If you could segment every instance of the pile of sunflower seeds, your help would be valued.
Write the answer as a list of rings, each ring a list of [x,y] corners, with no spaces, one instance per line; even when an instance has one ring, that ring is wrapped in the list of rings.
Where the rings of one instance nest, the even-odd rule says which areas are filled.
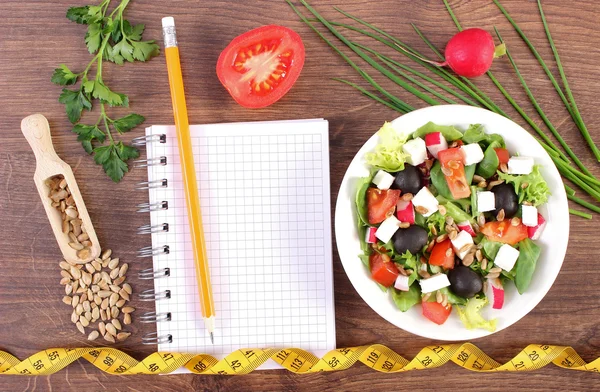
[[[69,246],[75,250],[77,256],[81,259],[87,259],[90,255],[90,248],[92,244],[81,219],[80,219],[76,204],[67,184],[66,180],[63,175],[58,175],[46,180],[46,184],[49,188],[49,197],[52,201],[52,206],[60,211],[62,219],[62,232],[69,236]]]
[[[120,264],[119,258],[111,258],[112,252],[110,249],[103,252],[99,258],[85,264],[63,261],[59,262],[62,278],[60,283],[65,286],[65,295],[62,300],[67,305],[72,306],[71,320],[82,334],[87,334],[86,328],[92,328],[88,335],[88,340],[94,340],[101,335],[107,342],[124,341],[132,334],[125,331],[123,325],[130,325],[132,321],[132,314],[136,309],[128,305],[132,293],[132,287],[125,282],[128,269],[128,263]]]

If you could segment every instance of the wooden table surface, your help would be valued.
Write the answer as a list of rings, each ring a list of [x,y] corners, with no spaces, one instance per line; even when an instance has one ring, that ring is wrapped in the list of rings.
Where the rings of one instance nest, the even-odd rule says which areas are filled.
[[[63,304],[58,263],[60,254],[32,180],[36,160],[19,129],[22,117],[38,112],[48,116],[57,153],[73,168],[102,245],[131,266],[130,281],[138,293],[152,285],[134,278],[138,270],[149,267],[149,261],[135,258],[136,249],[149,244],[147,237],[136,235],[135,228],[149,222],[148,214],[135,214],[135,205],[147,201],[148,195],[133,188],[147,176],[144,170],[134,170],[120,183],[114,185],[79,145],[58,99],[60,88],[50,83],[51,73],[61,62],[80,70],[90,59],[83,42],[84,28],[64,18],[68,6],[86,4],[81,1],[4,0],[0,24],[0,203],[0,348],[22,358],[45,348],[87,346],[91,344],[70,323],[70,308]],[[132,1],[126,13],[133,22],[147,24],[146,39],[161,39],[160,16],[173,15],[176,19],[191,123],[202,123],[323,117],[330,121],[332,205],[347,165],[362,144],[385,121],[398,115],[330,78],[339,76],[360,82],[358,75],[328,48],[308,27],[302,24],[284,1],[172,1]],[[529,373],[476,374],[449,364],[439,369],[393,375],[379,374],[360,364],[346,371],[299,376],[283,371],[256,372],[245,377],[153,376],[109,377],[85,361],[80,361],[51,376],[23,378],[1,375],[0,390],[179,390],[365,390],[420,389],[455,390],[511,389],[548,390],[556,385],[569,390],[599,389],[600,379],[596,374],[563,370],[552,366]],[[593,221],[572,217],[570,245],[562,270],[548,294],[530,314],[509,328],[475,343],[498,361],[505,362],[529,343],[572,345],[587,361],[600,356],[600,321],[598,258],[600,254],[596,216]],[[263,110],[248,110],[238,106],[221,86],[214,72],[217,56],[232,38],[252,28],[277,22],[295,29],[303,38],[307,55],[305,67],[295,87],[278,103]],[[600,87],[600,35],[597,30],[600,5],[592,0],[565,3],[555,0],[543,4],[580,109],[596,141],[600,143],[600,114],[596,98]],[[491,1],[450,1],[464,26],[499,27],[536,96],[562,135],[597,176],[600,171],[538,64]],[[341,17],[331,8],[338,5],[392,32],[406,42],[429,54],[409,25],[414,22],[441,48],[455,29],[441,1],[361,0],[312,0],[313,5],[328,17]],[[338,347],[382,342],[410,359],[431,340],[411,335],[383,320],[365,304],[351,285],[334,250],[336,326]],[[173,122],[163,56],[143,64],[107,65],[104,78],[116,91],[128,92],[133,110],[147,117],[146,124]],[[505,0],[505,4],[556,72],[534,1]],[[492,70],[529,113],[533,111],[506,59],[495,60]],[[117,347],[140,359],[156,348],[139,344],[142,334],[153,331],[154,325],[134,323],[135,335]],[[485,76],[475,82],[516,119],[516,114]],[[390,89],[418,108],[425,104],[385,82]],[[134,301],[139,310],[152,310],[153,304]],[[144,134],[140,126],[124,139]]]

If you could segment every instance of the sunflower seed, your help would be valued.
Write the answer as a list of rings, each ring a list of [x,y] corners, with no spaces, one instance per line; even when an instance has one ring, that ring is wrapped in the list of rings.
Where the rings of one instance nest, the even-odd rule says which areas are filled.
[[[92,311],[91,310],[91,306],[89,301],[85,301],[84,303],[83,301],[83,307],[86,312]]]
[[[83,311],[83,306],[82,304],[78,304],[75,306],[75,310],[78,315],[81,315],[82,314],[84,310]]]
[[[132,294],[132,286],[131,288],[130,284],[126,283],[122,286],[123,288],[127,293]]]
[[[92,317],[91,311],[87,311],[84,313],[84,317],[89,321],[91,321]]]
[[[100,318],[100,311],[98,307],[94,307],[96,308],[92,309],[92,318],[96,320],[99,318]]]
[[[113,281],[113,284],[116,285],[120,285],[125,281],[126,277],[124,276],[120,277],[119,277]]]
[[[112,319],[111,322],[117,330],[122,330],[122,327],[120,321],[117,319]]]
[[[457,235],[458,235],[456,230],[452,230],[448,232],[448,238],[449,236],[450,240],[452,240],[456,239]]]
[[[72,289],[72,285],[70,284],[66,284],[65,289],[65,293],[66,295],[70,295],[73,291]]]
[[[61,270],[60,273],[63,278],[67,278],[71,280],[72,279],[72,275],[67,271],[65,270]],[[69,267],[70,269],[70,266]]]
[[[411,193],[406,193],[400,198],[405,201],[409,201],[413,199],[413,194]]]
[[[446,207],[442,205],[439,205],[438,208],[439,213],[443,216],[445,216],[447,212]]]
[[[489,273],[485,276],[489,279],[494,279],[499,277],[500,273],[499,272],[495,272],[493,273]]]
[[[72,303],[72,298],[69,296],[63,296],[62,301],[67,305],[71,305]]]
[[[104,321],[108,320],[108,316],[105,309],[101,309],[100,312],[101,319]]]
[[[88,273],[84,272],[82,274],[83,283],[84,282],[86,286],[88,286],[92,284],[92,275]]]
[[[127,313],[125,313],[123,319],[123,323],[126,325],[130,325],[132,323],[131,314]]]
[[[74,308],[76,308],[79,303],[80,297],[76,295],[74,297],[73,295],[71,302],[71,306]]]
[[[91,263],[87,263],[86,265],[85,263],[85,269],[86,269],[88,273],[93,274],[94,274],[96,270],[95,269]]]
[[[519,226],[521,222],[520,218],[516,217],[513,217],[511,220],[511,225],[514,226]]]
[[[108,264],[108,268],[112,270],[113,269],[117,267],[119,263],[119,258],[114,258],[116,259],[110,259]]]
[[[80,259],[88,259],[91,254],[89,248],[85,248],[76,252],[76,256]]]
[[[122,310],[123,313],[128,314],[133,313],[135,310],[135,308],[130,306],[125,306],[127,307],[123,307]]]
[[[119,294],[117,293],[112,293],[110,297],[109,298],[109,304],[111,307],[114,306],[119,299]]]
[[[405,228],[403,229],[410,227],[410,223],[406,222],[400,222],[399,227],[400,228]]]
[[[85,247],[80,243],[76,242],[69,242],[69,244],[68,244],[72,249],[77,250],[81,250]]]
[[[441,303],[443,301],[443,297],[442,293],[438,290],[437,292],[436,290],[436,301],[437,303]]]
[[[102,267],[101,263],[96,260],[93,260],[91,263],[92,266],[94,267],[95,271],[99,271],[103,268]]]
[[[76,321],[76,326],[79,331],[83,334],[85,334],[85,329],[82,323],[78,321],[77,323]]]
[[[417,206],[415,209],[419,214],[424,215],[428,213],[430,211],[425,207],[421,206]]]
[[[478,216],[478,220],[477,222],[480,227],[484,226],[486,222],[485,217],[483,213],[482,213]]]
[[[93,276],[92,280],[92,284],[96,285],[100,282],[101,278],[101,275],[99,273],[95,273]]]
[[[118,341],[123,341],[127,339],[127,338],[132,334],[128,332],[121,332],[116,335]]]
[[[80,322],[82,326],[86,327],[89,326],[89,321],[84,315],[80,315],[79,322]]]
[[[107,333],[102,337],[107,341],[113,343],[115,343],[115,339],[114,338],[111,334]]]
[[[110,276],[109,274],[111,280],[116,278],[119,277],[119,270],[120,269],[116,268],[112,270],[111,269]]]
[[[446,307],[448,303],[448,295],[446,294],[443,295],[443,299],[442,303],[441,303],[443,307]]]
[[[76,268],[75,266],[71,266],[70,268],[70,272],[71,276],[75,279],[80,279],[81,277],[81,273],[80,269]]]
[[[113,318],[117,318],[119,316],[120,312],[119,308],[118,308],[115,306],[114,305],[111,309],[110,314],[112,317]]]
[[[465,244],[459,249],[458,253],[461,254],[464,252],[469,252],[473,246],[473,244]]]
[[[480,262],[482,261],[483,257],[482,251],[479,249],[478,248],[475,255],[477,260]]]
[[[102,321],[101,320],[98,324],[98,329],[101,335],[104,335],[106,332],[105,323]]]
[[[498,273],[502,272],[502,268],[498,267],[494,267],[489,270],[490,273],[494,273],[498,272]]]
[[[462,261],[462,264],[467,267],[468,267],[473,263],[474,259],[474,257],[472,253],[466,254]]]
[[[108,249],[104,251],[101,256],[102,260],[106,260],[107,259],[111,256],[112,252],[112,250],[110,249]]]
[[[114,292],[118,293],[121,289],[121,287],[117,285],[113,285],[115,284],[109,286],[109,287],[112,292]]]
[[[62,232],[64,233],[68,233],[70,228],[69,221],[65,220],[63,220],[62,223]]]
[[[76,312],[74,311],[76,310],[74,310],[71,315],[71,322],[73,323],[77,323],[79,319],[79,314],[78,316]]]
[[[423,278],[429,278],[431,275],[426,271],[419,269],[418,274],[420,276]]]
[[[95,330],[88,335],[88,340],[92,341],[98,338],[99,336],[99,332]]]
[[[451,177],[453,173],[452,169],[448,168],[449,167],[442,166],[441,170],[443,174],[447,177]]]
[[[103,268],[107,268],[108,266],[108,262],[109,264],[110,259],[105,259],[107,260],[102,260],[101,264]]]
[[[110,323],[107,323],[106,326],[106,332],[116,337],[117,331],[114,325]]]
[[[94,296],[92,291],[91,288],[88,288],[87,291],[87,296],[88,300],[92,301]]]
[[[485,270],[487,269],[488,261],[486,258],[483,258],[481,262],[481,270]]]
[[[126,301],[125,299],[120,299],[115,305],[116,307],[121,308],[125,305]]]
[[[62,270],[64,270],[68,271],[70,268],[70,264],[63,260],[59,262],[59,265]]]
[[[97,295],[101,298],[106,298],[110,297],[113,293],[111,291],[107,290],[102,290],[97,293]]]
[[[442,242],[448,238],[448,235],[445,233],[441,235],[436,238],[436,243],[438,243]]]
[[[491,190],[494,187],[503,183],[504,183],[504,180],[500,180],[500,179],[498,180],[490,181],[487,187],[487,190]]]
[[[503,221],[505,217],[505,213],[504,209],[501,209],[498,213],[496,217],[499,222]]]
[[[431,293],[426,293],[422,298],[422,302],[427,302],[429,299],[431,295]]]
[[[66,285],[71,282],[71,279],[67,278],[65,278],[63,277],[60,282],[60,285]]]
[[[102,298],[98,297],[100,296],[94,295],[94,302],[98,307],[102,302]]]

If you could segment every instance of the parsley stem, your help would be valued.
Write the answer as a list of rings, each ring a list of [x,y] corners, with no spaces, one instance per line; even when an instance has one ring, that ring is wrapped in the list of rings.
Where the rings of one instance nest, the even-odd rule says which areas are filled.
[[[108,122],[109,118],[106,114],[105,108],[105,104],[102,102],[100,103],[101,109],[101,118],[103,119],[106,131],[106,133],[110,140],[111,144],[115,144],[115,142],[110,131],[110,128]]]

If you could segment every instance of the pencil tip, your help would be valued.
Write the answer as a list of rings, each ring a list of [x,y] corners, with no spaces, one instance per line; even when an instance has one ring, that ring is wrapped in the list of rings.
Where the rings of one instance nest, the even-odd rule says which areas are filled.
[[[212,344],[214,344],[214,336],[212,332],[210,332],[210,339]]]

